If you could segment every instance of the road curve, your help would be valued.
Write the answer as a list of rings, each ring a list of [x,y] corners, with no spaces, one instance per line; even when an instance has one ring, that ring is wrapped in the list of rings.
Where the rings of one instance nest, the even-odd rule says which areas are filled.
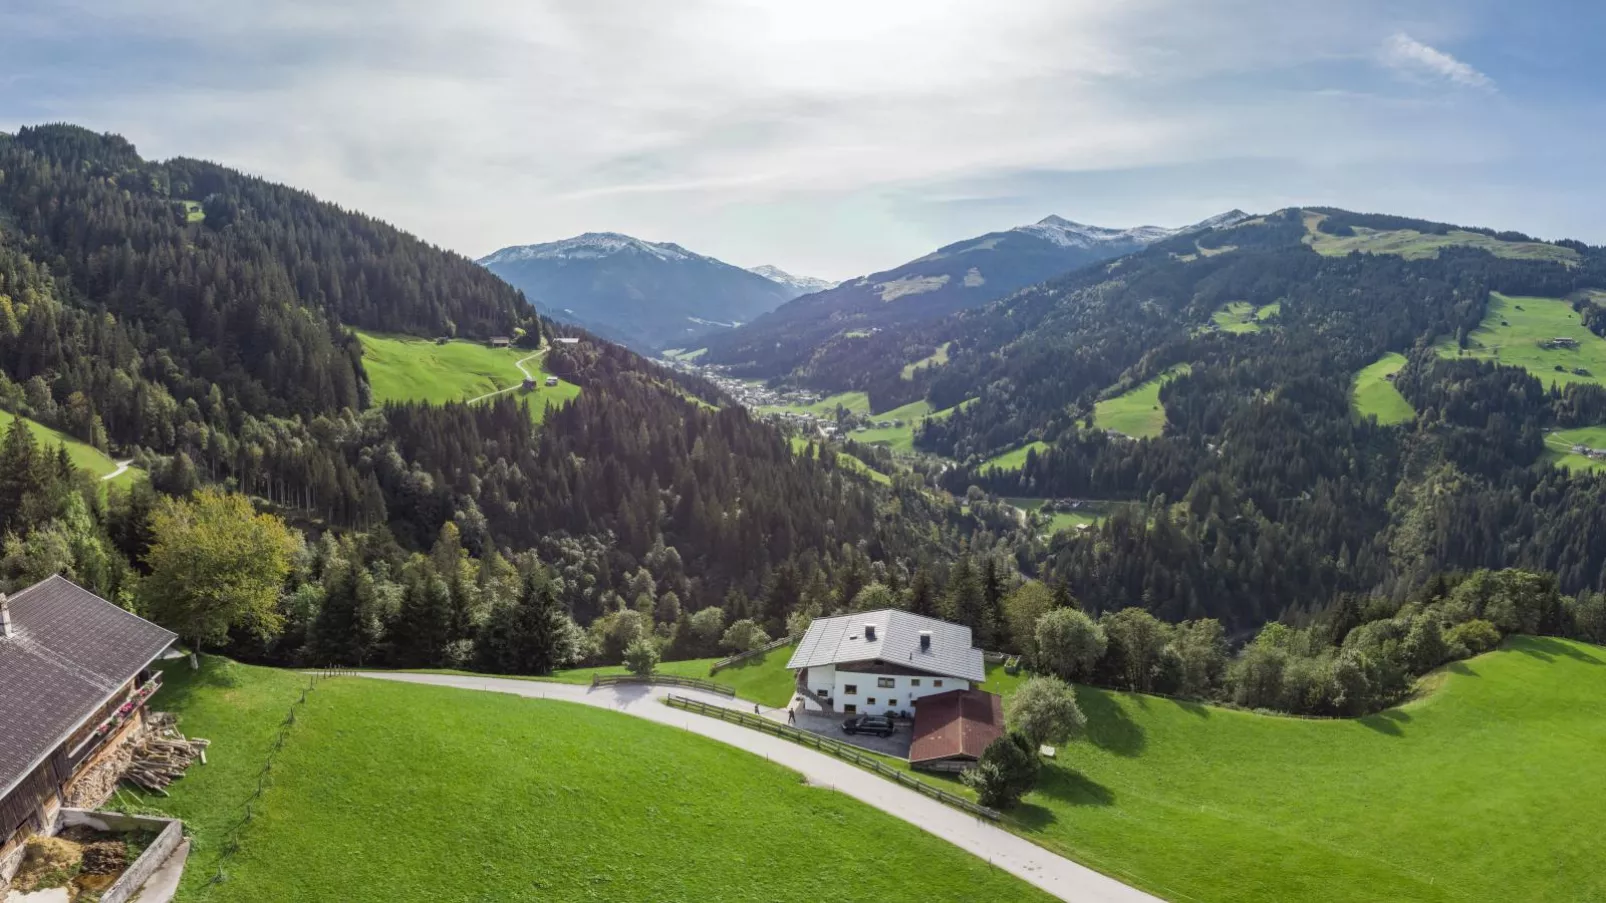
[[[525,379],[535,379],[536,377],[525,367],[525,363],[533,359],[543,357],[550,349],[544,348],[515,362],[515,365],[520,371]],[[466,404],[472,404],[503,394],[514,391],[522,387],[522,383],[493,391],[467,400]]]
[[[121,476],[129,470],[133,462],[132,459],[114,462],[117,466],[114,471],[101,477],[101,481],[108,481],[113,480]]]
[[[759,755],[801,773],[813,785],[833,788],[943,839],[1036,886],[1061,899],[1081,903],[1156,903],[1157,898],[1053,853],[1003,829],[823,753],[737,725],[667,706],[658,701],[671,692],[711,704],[747,709],[751,704],[708,693],[662,686],[626,685],[592,688],[588,686],[502,678],[382,672],[358,672],[359,677],[510,694],[578,703],[612,710],[682,728]]]

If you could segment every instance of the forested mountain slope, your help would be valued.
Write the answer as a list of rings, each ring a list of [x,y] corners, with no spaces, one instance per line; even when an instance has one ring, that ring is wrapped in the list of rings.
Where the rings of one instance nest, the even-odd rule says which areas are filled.
[[[617,233],[588,233],[560,241],[504,248],[480,260],[480,264],[526,293],[544,315],[578,325],[642,350],[692,346],[701,336],[752,320],[803,292],[798,287],[665,242],[650,242]]]
[[[1606,423],[1606,374],[1572,364],[1576,337],[1516,336],[1520,325],[1490,311],[1492,294],[1558,310],[1592,342],[1606,325],[1592,291],[1606,286],[1606,252],[1573,242],[1546,244],[1518,235],[1325,209],[1285,211],[1179,239],[1030,288],[982,309],[890,339],[913,350],[858,378],[893,389],[871,397],[877,411],[922,392],[935,410],[978,399],[918,432],[917,447],[961,462],[944,480],[956,492],[975,484],[1003,496],[1139,501],[1099,527],[1058,537],[1050,550],[1051,570],[1095,608],[1116,608],[1136,600],[1169,619],[1212,616],[1238,627],[1329,604],[1343,594],[1413,584],[1440,570],[1513,566],[1556,571],[1566,592],[1602,588],[1606,549],[1606,480],[1593,473],[1552,468],[1545,447],[1546,430]],[[1385,427],[1357,412],[1350,394],[1358,374],[1390,352],[1410,358],[1392,381],[1417,416]],[[1096,414],[1101,400],[1128,402],[1130,391],[1170,371],[1158,393],[1159,435],[1136,439],[1108,433]],[[1040,441],[1013,471],[979,466],[997,452]],[[895,382],[904,364],[944,344],[947,362]],[[1336,253],[1330,244],[1341,238],[1359,245]],[[1526,366],[1502,366],[1521,348]]]
[[[814,387],[836,390],[870,387],[852,378],[864,369],[858,366],[841,369],[816,366],[817,357],[849,356],[860,362],[904,350],[878,335],[885,329],[894,343],[902,330],[1000,298],[1018,289],[1095,262],[1128,254],[1160,240],[1240,220],[1245,215],[1235,210],[1194,225],[1173,229],[1150,226],[1121,229],[1084,225],[1052,215],[1039,222],[952,243],[916,260],[796,299],[736,331],[709,337],[706,362],[732,365],[737,373],[768,378],[790,374]]]
[[[517,600],[518,574],[549,567],[562,604],[583,623],[648,591],[647,630],[660,594],[675,598],[665,613],[723,604],[781,630],[796,601],[747,607],[783,571],[796,583],[848,559],[867,572],[872,561],[927,554],[933,513],[921,498],[883,514],[875,486],[837,470],[830,455],[795,455],[785,437],[736,408],[711,408],[712,386],[672,375],[628,351],[568,329],[576,344],[549,343],[554,326],[539,319],[516,290],[462,256],[436,248],[375,220],[207,162],[142,160],[126,140],[69,126],[46,126],[0,137],[0,406],[146,466],[153,481],[110,499],[67,491],[71,474],[19,438],[0,450],[0,525],[9,532],[0,580],[14,585],[60,570],[112,596],[131,593],[150,539],[147,516],[159,493],[181,495],[208,483],[247,493],[320,541],[301,566],[287,634],[263,653],[285,659],[445,662],[450,645],[459,664]],[[356,329],[430,337],[506,335],[531,352],[547,343],[543,367],[582,387],[578,399],[533,428],[520,395],[507,394],[476,404],[372,403]],[[453,613],[426,641],[408,639],[439,603]]]

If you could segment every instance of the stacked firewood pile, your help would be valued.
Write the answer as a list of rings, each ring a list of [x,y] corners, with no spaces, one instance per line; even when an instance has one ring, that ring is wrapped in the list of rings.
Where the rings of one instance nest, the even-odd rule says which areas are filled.
[[[197,760],[205,764],[205,754],[210,741],[205,739],[189,739],[177,730],[175,717],[168,713],[153,713],[149,720],[149,727],[142,738],[123,776],[124,780],[146,790],[166,796],[166,787],[185,773],[189,766]]]

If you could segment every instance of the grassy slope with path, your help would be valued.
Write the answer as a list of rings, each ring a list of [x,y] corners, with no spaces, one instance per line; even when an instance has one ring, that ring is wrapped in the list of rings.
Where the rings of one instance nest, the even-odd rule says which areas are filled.
[[[767,413],[776,412],[806,413],[821,416],[832,416],[840,405],[851,413],[868,414],[871,409],[867,393],[859,391],[828,396],[810,405],[777,405],[760,407],[759,411]]]
[[[1051,535],[1083,525],[1095,526],[1104,522],[1118,503],[1088,501],[1074,511],[1059,511],[1051,512],[1047,533]],[[1035,512],[1042,507],[1046,500],[1042,499],[1011,497],[1003,500],[1027,512]]]
[[[357,332],[363,346],[363,363],[377,404],[392,401],[423,401],[437,404],[466,401],[489,393],[520,386],[524,377],[516,362],[531,356],[532,351],[510,348],[492,348],[477,342],[455,340],[442,344],[419,337]],[[544,378],[547,374],[544,358],[535,358],[524,365],[537,375],[538,389],[519,397],[529,400],[532,419],[540,423],[549,404],[561,405],[579,395],[580,387],[560,379],[558,387],[546,388]]]
[[[10,412],[0,409],[0,434],[10,429],[13,422],[19,419],[23,421],[41,447],[54,451],[58,445],[65,444],[70,458],[76,466],[88,471],[97,478],[104,478],[117,471],[118,465],[115,460],[90,445],[26,417],[21,418]],[[144,473],[140,469],[130,468],[110,482],[119,485],[128,485]]]
[[[198,678],[179,665],[159,700],[180,713],[186,731],[214,740],[210,759],[154,803],[188,821],[197,838],[179,903],[266,903],[603,900],[809,901],[852,898],[903,901],[990,899],[1045,900],[1047,896],[914,827],[832,791],[802,785],[794,773],[716,741],[618,713],[560,702],[358,679],[323,681],[302,706],[225,883],[206,889],[223,831],[250,792],[279,721],[306,681],[298,675],[211,661]],[[804,868],[798,850],[812,851]]]
[[[1232,334],[1246,334],[1259,332],[1262,328],[1262,322],[1280,312],[1280,304],[1275,302],[1258,308],[1245,301],[1230,302],[1212,314],[1212,321],[1220,331]]]
[[[1415,410],[1388,378],[1399,371],[1406,364],[1406,359],[1402,354],[1390,352],[1357,373],[1352,388],[1352,404],[1359,415],[1376,417],[1380,424],[1391,425],[1407,422],[1415,418]]]
[[[1553,432],[1546,435],[1543,459],[1548,463],[1579,472],[1588,472],[1606,470],[1606,459],[1593,459],[1585,455],[1574,453],[1571,449],[1576,445],[1583,445],[1595,449],[1606,449],[1606,426],[1594,426]]]
[[[1606,384],[1606,341],[1589,331],[1566,301],[1552,298],[1515,297],[1491,293],[1487,313],[1479,327],[1470,332],[1468,349],[1459,349],[1450,341],[1441,342],[1437,350],[1446,357],[1466,356],[1527,369],[1545,385],[1575,383]],[[1577,349],[1542,349],[1538,343],[1557,337],[1573,338],[1578,344]],[[1574,368],[1586,369],[1587,374],[1573,373]]]
[[[1255,714],[1142,695],[1078,688],[1090,738],[1063,747],[1036,790],[1008,818],[1011,829],[1064,854],[1173,900],[1250,901],[1477,901],[1606,899],[1606,873],[1597,867],[1606,843],[1596,826],[1606,805],[1606,773],[1592,766],[1606,742],[1606,649],[1556,639],[1517,637],[1499,651],[1451,666],[1427,679],[1422,699],[1360,720],[1307,720]],[[990,667],[986,689],[1008,695],[1025,677]]]
[[[943,420],[975,400],[971,399],[941,411],[933,411],[928,401],[922,400],[873,416],[875,420],[902,420],[904,425],[898,427],[872,428],[850,434],[850,438],[857,443],[886,445],[894,453],[909,455],[914,453],[914,433],[920,422],[927,419]]]
[[[1180,365],[1120,395],[1096,403],[1094,422],[1098,428],[1108,430],[1112,429],[1135,438],[1162,436],[1165,422],[1165,413],[1158,397],[1162,385],[1177,375],[1189,372],[1188,365]]]

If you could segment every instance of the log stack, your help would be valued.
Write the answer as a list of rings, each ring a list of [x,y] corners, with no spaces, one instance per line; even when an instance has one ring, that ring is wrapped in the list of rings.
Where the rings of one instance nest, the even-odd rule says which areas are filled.
[[[210,740],[185,738],[178,730],[174,716],[169,713],[152,713],[148,729],[135,751],[123,779],[145,790],[166,796],[166,787],[182,776],[195,760],[205,764],[205,756]]]

